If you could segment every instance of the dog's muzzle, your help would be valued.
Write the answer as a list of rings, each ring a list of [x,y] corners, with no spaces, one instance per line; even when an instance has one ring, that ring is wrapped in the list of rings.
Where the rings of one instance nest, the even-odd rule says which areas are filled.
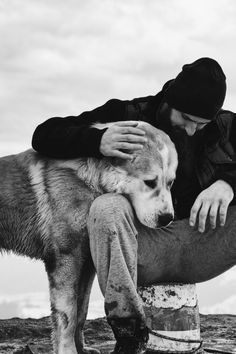
[[[158,222],[161,228],[162,227],[169,225],[172,222],[174,218],[172,214],[170,213],[164,213],[166,214],[161,214],[159,217]]]

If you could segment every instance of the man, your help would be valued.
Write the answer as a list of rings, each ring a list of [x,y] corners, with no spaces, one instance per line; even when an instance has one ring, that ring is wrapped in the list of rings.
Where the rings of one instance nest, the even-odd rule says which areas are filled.
[[[96,269],[100,286],[105,299],[105,309],[108,321],[112,328],[117,341],[114,353],[145,353],[148,336],[143,309],[136,291],[137,285],[144,285],[159,282],[199,282],[207,280],[220,274],[236,263],[236,207],[227,207],[235,202],[236,190],[236,116],[231,112],[222,110],[226,89],[226,79],[222,69],[216,61],[210,58],[201,58],[190,64],[183,66],[182,70],[176,78],[167,82],[157,95],[123,101],[114,99],[90,112],[85,112],[76,117],[52,118],[37,127],[33,137],[33,148],[43,154],[57,158],[117,156],[128,160],[138,150],[142,149],[142,145],[145,141],[145,134],[137,125],[137,120],[143,120],[166,132],[175,143],[179,158],[179,163],[176,180],[171,190],[176,214],[176,221],[166,228],[153,230],[141,225],[133,213],[132,207],[124,196],[107,194],[97,198],[91,206],[88,226],[92,256]],[[90,127],[93,122],[110,122],[121,121],[107,129],[100,130]]]

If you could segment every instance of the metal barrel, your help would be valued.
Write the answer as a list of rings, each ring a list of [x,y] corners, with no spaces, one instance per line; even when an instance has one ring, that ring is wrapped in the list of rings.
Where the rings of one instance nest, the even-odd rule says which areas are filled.
[[[143,302],[144,310],[146,315],[147,325],[150,330],[148,345],[150,351],[162,353],[193,353],[201,347],[200,328],[200,321],[197,297],[195,284],[157,284],[159,285],[144,287],[139,287],[138,292]]]

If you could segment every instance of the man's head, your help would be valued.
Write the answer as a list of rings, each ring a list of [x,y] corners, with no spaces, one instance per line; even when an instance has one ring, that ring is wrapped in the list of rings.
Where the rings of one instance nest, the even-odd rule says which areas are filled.
[[[206,120],[206,119],[189,114],[178,111],[176,109],[172,108],[170,111],[170,121],[173,128],[185,130],[188,136],[190,136],[194,135],[196,131],[200,130],[206,126],[207,124],[211,122],[211,120]]]
[[[226,90],[226,77],[221,67],[218,62],[210,58],[201,58],[192,63],[184,65],[181,72],[177,76],[170,84],[165,94],[165,102],[172,108],[170,117],[172,125],[186,130],[188,135],[193,135],[197,129],[198,130],[215,118],[222,106],[225,98]]]

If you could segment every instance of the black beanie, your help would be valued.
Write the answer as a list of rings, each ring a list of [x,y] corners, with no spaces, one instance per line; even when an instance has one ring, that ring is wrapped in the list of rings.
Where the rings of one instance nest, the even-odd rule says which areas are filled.
[[[181,72],[179,74],[170,84],[165,94],[165,100],[169,106],[179,111],[210,120],[214,118],[223,105],[226,92],[226,77],[221,67],[218,62],[210,58],[200,58],[192,63],[184,65]]]

